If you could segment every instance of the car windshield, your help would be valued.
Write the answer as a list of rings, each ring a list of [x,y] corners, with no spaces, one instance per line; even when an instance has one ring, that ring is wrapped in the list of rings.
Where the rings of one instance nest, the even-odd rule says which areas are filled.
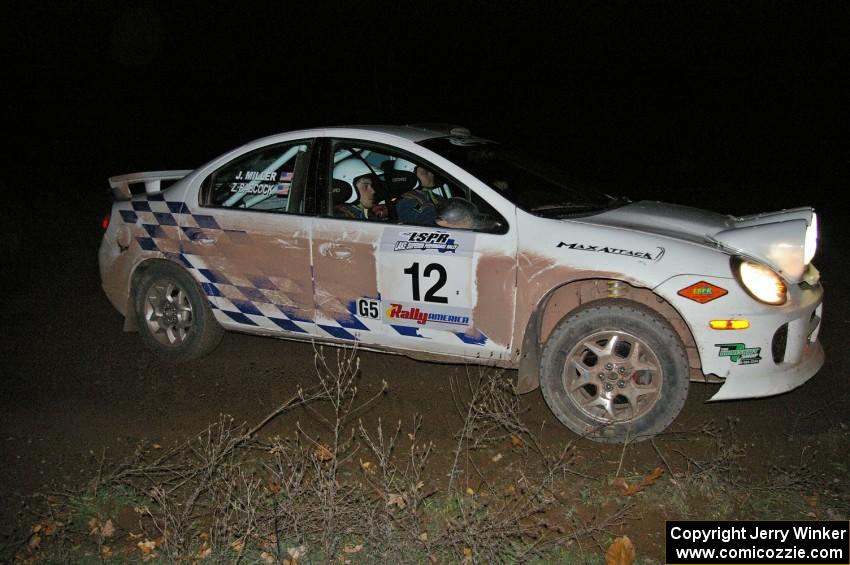
[[[629,200],[611,197],[579,183],[564,172],[551,165],[543,163],[513,148],[481,138],[467,137],[442,137],[422,141],[421,145],[448,159],[469,172],[524,210],[545,217],[560,217],[593,214],[627,202]]]

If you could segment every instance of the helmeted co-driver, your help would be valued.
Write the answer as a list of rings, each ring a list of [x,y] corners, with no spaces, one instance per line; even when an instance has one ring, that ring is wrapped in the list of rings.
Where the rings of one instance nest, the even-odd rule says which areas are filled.
[[[350,157],[336,164],[333,171],[333,180],[332,192],[334,199],[334,216],[373,221],[381,221],[387,219],[388,213],[386,206],[375,203],[376,195],[375,187],[376,177],[373,170],[361,159],[357,157]]]

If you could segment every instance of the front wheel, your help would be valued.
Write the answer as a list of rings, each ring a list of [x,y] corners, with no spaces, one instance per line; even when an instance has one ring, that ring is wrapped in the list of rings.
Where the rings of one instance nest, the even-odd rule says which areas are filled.
[[[165,263],[158,263],[149,267],[134,290],[134,303],[141,336],[146,345],[164,359],[175,362],[188,361],[202,357],[212,351],[222,339],[223,330],[214,318],[205,298],[190,275],[178,266]]]
[[[588,304],[563,319],[552,332],[545,345],[541,359],[540,378],[542,393],[554,415],[565,425],[575,432],[596,441],[613,443],[645,440],[665,430],[680,412],[686,400],[689,382],[687,355],[680,339],[668,322],[651,309],[639,304],[622,300],[603,300]]]

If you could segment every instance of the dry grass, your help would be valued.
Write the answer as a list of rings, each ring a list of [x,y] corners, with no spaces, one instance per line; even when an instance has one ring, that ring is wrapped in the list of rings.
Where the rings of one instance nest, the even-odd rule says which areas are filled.
[[[595,477],[575,466],[576,445],[546,447],[523,422],[523,407],[509,380],[498,371],[483,370],[451,380],[451,388],[460,423],[447,468],[434,468],[435,444],[423,435],[423,416],[412,413],[406,421],[364,423],[362,413],[385,397],[386,385],[367,399],[358,394],[359,362],[356,351],[340,351],[331,363],[320,349],[315,356],[316,379],[309,389],[299,388],[256,425],[237,424],[227,415],[184,442],[163,451],[143,442],[129,459],[113,466],[103,462],[97,476],[80,492],[54,494],[43,499],[44,513],[33,520],[38,529],[6,549],[20,561],[79,561],[140,560],[177,562],[207,559],[232,563],[353,562],[514,562],[600,559],[607,544],[635,517],[635,508],[655,500],[678,517],[691,517],[699,497],[734,497],[743,492],[797,493],[815,488],[803,457],[795,468],[775,469],[767,482],[741,484],[739,466],[746,452],[736,437],[733,423],[658,437],[650,443],[667,474],[636,497],[626,498],[614,491],[612,477],[619,477],[627,446],[623,446],[617,466]],[[320,436],[294,421],[288,437],[259,438],[264,425],[298,407],[304,407],[327,434]],[[491,476],[479,466],[486,448],[509,445],[519,465],[512,467],[510,481]],[[698,457],[684,447],[699,440],[708,446]]]

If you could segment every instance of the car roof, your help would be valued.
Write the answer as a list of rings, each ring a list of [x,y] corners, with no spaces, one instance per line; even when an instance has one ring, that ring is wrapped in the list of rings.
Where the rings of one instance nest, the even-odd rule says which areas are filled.
[[[471,134],[468,129],[458,125],[439,123],[430,123],[428,124],[393,125],[378,124],[333,126],[286,132],[286,135],[296,134],[315,135],[321,131],[321,135],[334,136],[355,136],[359,133],[375,133],[397,137],[416,143],[429,139],[454,135],[467,136]]]

